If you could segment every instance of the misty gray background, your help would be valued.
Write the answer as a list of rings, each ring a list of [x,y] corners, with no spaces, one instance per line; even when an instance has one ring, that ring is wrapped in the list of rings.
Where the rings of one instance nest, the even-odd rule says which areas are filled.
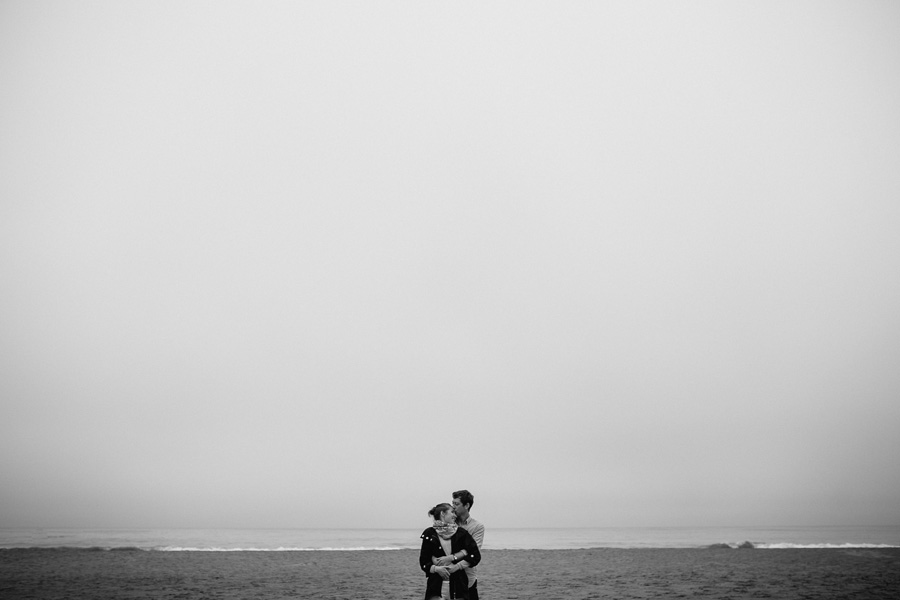
[[[426,509],[463,486],[476,493],[473,514],[493,527],[562,526],[899,524],[900,513],[900,5],[893,2],[451,2],[2,2],[0,16],[0,526],[149,527],[418,527],[427,524]]]

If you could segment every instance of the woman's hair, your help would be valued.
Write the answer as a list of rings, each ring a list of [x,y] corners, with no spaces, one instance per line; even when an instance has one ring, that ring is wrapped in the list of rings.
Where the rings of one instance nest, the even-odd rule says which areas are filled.
[[[440,520],[442,514],[446,511],[451,508],[451,505],[447,503],[440,503],[428,511],[428,515],[429,515],[435,520]]]

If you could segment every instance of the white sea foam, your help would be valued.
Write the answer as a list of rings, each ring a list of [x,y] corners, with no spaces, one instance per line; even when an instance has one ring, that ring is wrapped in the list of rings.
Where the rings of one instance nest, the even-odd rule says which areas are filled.
[[[867,549],[890,548],[896,548],[900,546],[887,544],[851,543],[846,543],[834,544],[830,543],[812,544],[780,543],[761,543],[753,545],[757,548],[762,549]]]
[[[151,549],[156,551],[173,552],[301,552],[324,551],[391,551],[400,550],[403,548],[390,546],[391,547],[291,547],[261,548],[251,547],[247,548],[213,547],[191,547],[167,546]]]

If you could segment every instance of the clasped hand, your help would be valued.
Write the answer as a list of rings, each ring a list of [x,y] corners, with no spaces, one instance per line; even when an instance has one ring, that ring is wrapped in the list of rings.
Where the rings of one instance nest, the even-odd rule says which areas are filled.
[[[433,563],[438,566],[448,566],[454,564],[453,561],[454,560],[452,556],[442,556],[440,557],[433,557]]]
[[[451,571],[448,567],[440,566],[435,566],[434,573],[439,575],[443,580],[449,580]]]

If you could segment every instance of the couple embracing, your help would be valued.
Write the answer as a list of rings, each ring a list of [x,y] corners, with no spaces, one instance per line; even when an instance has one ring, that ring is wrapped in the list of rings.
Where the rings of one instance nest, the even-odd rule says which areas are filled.
[[[440,503],[427,512],[435,523],[423,532],[419,563],[427,578],[425,600],[447,599],[478,600],[477,577],[476,565],[481,561],[480,549],[483,543],[484,525],[472,518],[469,512],[474,502],[474,497],[467,489],[452,493],[452,504]]]

